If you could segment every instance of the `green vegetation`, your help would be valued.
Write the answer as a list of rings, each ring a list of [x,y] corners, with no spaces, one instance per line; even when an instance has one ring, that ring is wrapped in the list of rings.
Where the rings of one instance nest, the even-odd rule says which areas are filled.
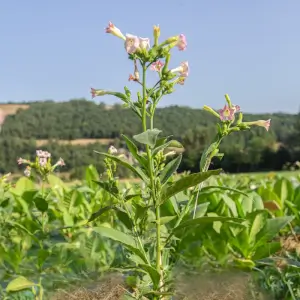
[[[18,171],[15,161],[20,156],[33,159],[36,147],[36,140],[43,139],[53,140],[55,139],[69,140],[77,139],[115,138],[115,147],[127,147],[119,138],[122,133],[132,136],[142,128],[132,111],[124,108],[120,105],[115,105],[109,109],[102,103],[96,105],[93,101],[79,100],[73,100],[65,103],[45,102],[31,103],[28,109],[20,109],[13,115],[7,116],[3,125],[0,140],[0,173]],[[252,115],[244,114],[247,120],[267,119],[271,118],[270,132],[266,132],[263,128],[257,128],[249,132],[241,132],[230,136],[222,143],[221,148],[226,154],[223,160],[214,162],[214,168],[222,167],[225,171],[234,173],[239,172],[281,170],[288,162],[292,163],[300,159],[300,115],[278,114]],[[179,171],[198,171],[198,163],[205,146],[211,142],[211,136],[215,134],[214,117],[203,110],[174,106],[163,108],[158,108],[154,119],[157,128],[161,128],[165,136],[171,135],[186,145]],[[53,143],[42,147],[52,153],[55,159],[62,157],[68,162],[63,170],[72,173],[72,177],[79,177],[83,175],[83,170],[86,165],[94,164],[101,173],[104,169],[102,161],[93,154],[93,150],[102,151],[108,147],[100,144],[74,146]],[[118,174],[122,177],[129,175],[124,170]]]
[[[42,290],[46,300],[50,293],[59,288],[67,289],[69,284],[82,284],[99,280],[102,274],[111,268],[119,269],[130,261],[129,252],[120,248],[119,244],[105,237],[108,233],[102,232],[96,228],[121,229],[128,235],[131,229],[126,215],[112,197],[98,183],[100,179],[95,167],[89,166],[81,186],[67,186],[55,176],[49,175],[49,187],[42,192],[39,185],[24,177],[19,179],[15,187],[11,187],[3,180],[1,184],[0,215],[1,240],[0,249],[0,278],[2,289],[0,298],[13,300],[34,299],[33,292],[39,295]],[[300,224],[300,176],[299,172],[288,179],[284,176],[271,174],[262,178],[246,175],[214,177],[207,181],[198,199],[197,217],[214,216],[242,218],[249,222],[249,226],[243,229],[237,224],[224,223],[222,226],[219,222],[195,225],[185,229],[186,237],[177,245],[176,267],[187,272],[185,276],[191,276],[196,273],[211,272],[218,276],[220,267],[226,270],[248,270],[253,261],[255,267],[252,271],[252,279],[257,286],[274,295],[274,299],[298,299],[300,295],[300,261],[299,244],[290,230],[289,223],[297,230]],[[193,195],[192,190],[175,195],[161,207],[163,216],[174,215],[173,208],[179,207]],[[143,199],[138,194],[129,201],[131,209],[142,209]],[[135,271],[124,271],[129,289],[135,276]],[[163,225],[164,232],[171,231],[177,218]],[[86,221],[100,209],[103,213],[86,225]],[[26,277],[22,284],[12,281],[7,292],[8,283],[20,276]],[[127,188],[131,187],[130,195],[134,195],[138,190],[138,186],[126,184]],[[147,239],[151,240],[152,232],[149,227]],[[114,210],[103,209],[112,205],[116,205]],[[177,230],[176,237],[180,239],[182,232]],[[142,218],[137,225],[142,226]],[[279,241],[283,242],[284,248],[281,247]],[[280,228],[280,235],[276,234]]]

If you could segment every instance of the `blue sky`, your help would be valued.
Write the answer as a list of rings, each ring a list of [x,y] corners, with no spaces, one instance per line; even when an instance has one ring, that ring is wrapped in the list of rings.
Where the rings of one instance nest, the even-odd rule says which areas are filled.
[[[117,0],[113,1],[95,0],[53,0],[49,1],[31,0],[7,0],[0,3],[0,35],[1,39],[0,56],[0,101],[23,101],[53,99],[59,101],[83,97],[91,99],[89,92],[91,86],[119,91],[126,85],[136,90],[135,84],[127,81],[129,73],[133,71],[132,63],[128,60],[121,40],[104,32],[107,22],[111,21],[124,32],[152,38],[152,25],[159,24],[161,28],[161,39],[182,33],[187,36],[188,50],[181,52],[174,50],[171,67],[175,67],[182,61],[189,60],[190,75],[184,86],[178,86],[176,92],[163,100],[162,105],[186,105],[199,108],[205,104],[218,108],[224,104],[224,94],[228,93],[235,104],[239,104],[244,112],[297,112],[300,105],[300,37],[300,0],[254,0],[250,1],[228,0],[175,0],[131,1]],[[110,104],[116,103],[115,97],[95,98]],[[150,81],[154,80],[154,74],[150,74]]]

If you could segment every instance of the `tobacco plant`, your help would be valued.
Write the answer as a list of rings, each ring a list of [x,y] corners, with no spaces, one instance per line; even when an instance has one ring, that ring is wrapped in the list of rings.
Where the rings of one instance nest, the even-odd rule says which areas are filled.
[[[124,93],[92,88],[91,93],[93,98],[97,96],[112,95],[124,102],[124,107],[132,110],[141,123],[142,132],[130,137],[122,134],[133,160],[118,154],[117,149],[111,147],[108,153],[98,153],[104,156],[107,170],[105,179],[97,183],[112,196],[112,205],[102,208],[91,216],[89,222],[93,221],[105,211],[113,209],[117,212],[118,220],[126,225],[123,231],[107,226],[92,227],[94,231],[121,243],[128,251],[128,264],[121,270],[128,273],[127,281],[130,287],[127,297],[138,299],[166,299],[174,294],[172,271],[179,255],[178,246],[190,229],[202,227],[217,222],[238,224],[243,227],[243,219],[223,216],[201,216],[197,215],[198,198],[202,188],[203,182],[212,176],[218,176],[222,170],[208,170],[214,157],[222,158],[219,148],[223,138],[234,132],[247,130],[254,125],[265,127],[268,131],[270,124],[270,120],[261,120],[254,122],[243,122],[243,115],[240,111],[240,107],[232,104],[228,95],[225,96],[227,103],[222,110],[217,111],[205,105],[204,109],[214,115],[218,121],[218,132],[212,143],[204,152],[201,159],[199,173],[182,176],[178,179],[174,175],[180,164],[184,147],[180,142],[173,139],[169,136],[164,136],[162,131],[155,127],[154,120],[156,108],[163,97],[174,92],[177,85],[183,85],[189,74],[189,66],[187,61],[183,61],[179,66],[173,68],[171,58],[172,52],[176,49],[183,52],[187,47],[187,40],[184,34],[175,35],[160,43],[160,26],[154,26],[153,33],[153,44],[150,46],[150,39],[128,34],[124,35],[111,21],[105,31],[122,40],[129,59],[132,61],[134,72],[129,76],[129,80],[140,86],[141,90],[137,92],[137,96],[134,100],[131,92],[125,85]],[[142,181],[139,193],[132,194],[130,189],[121,189],[120,184],[114,174],[118,165],[128,168],[134,175]],[[149,70],[157,73],[157,81],[152,87],[147,84],[147,74]],[[176,197],[190,189],[194,191],[193,196],[187,200],[179,203]],[[234,116],[239,113],[237,120]]]

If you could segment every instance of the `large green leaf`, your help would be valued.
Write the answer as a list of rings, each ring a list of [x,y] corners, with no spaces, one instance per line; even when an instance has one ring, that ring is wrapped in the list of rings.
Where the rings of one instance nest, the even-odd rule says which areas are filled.
[[[130,164],[126,161],[118,157],[107,153],[95,151],[94,149],[94,152],[105,156],[123,166],[130,170],[137,176],[143,180],[144,182],[148,182],[148,178],[147,177],[141,169],[137,167],[135,167]]]
[[[263,245],[257,248],[254,255],[252,257],[253,260],[258,260],[269,257],[281,249],[281,243],[279,242],[273,242],[269,243],[266,243]]]
[[[6,291],[9,292],[14,292],[22,290],[38,285],[31,281],[30,281],[26,278],[24,276],[20,276],[16,278],[9,282],[6,288]]]
[[[288,179],[284,178],[280,178],[280,179],[276,181],[274,185],[273,190],[277,195],[281,201],[281,205],[283,206],[284,201],[287,200],[292,200],[294,196],[294,189],[292,184]]]
[[[196,185],[204,181],[210,177],[214,175],[219,175],[222,171],[222,169],[219,169],[215,170],[209,170],[211,171],[197,173],[185,176],[174,182],[170,185],[165,187],[162,192],[161,198],[161,202],[163,202],[178,193]]]
[[[165,166],[160,175],[160,179],[163,186],[178,168],[180,164],[182,159],[182,155],[179,155],[179,156],[172,160]]]
[[[142,258],[145,263],[148,263],[148,259],[144,253],[137,245],[137,243],[134,237],[124,233],[115,229],[103,226],[96,226],[98,227],[93,227],[93,231],[100,234],[101,235],[114,240],[121,243],[137,255]]]
[[[269,219],[267,220],[265,225],[263,229],[257,234],[257,246],[261,246],[262,245],[266,242],[272,240],[280,231],[283,228],[294,219],[294,216],[283,216],[285,217],[280,217]]]
[[[255,213],[254,220],[253,220],[251,228],[249,234],[249,245],[254,245],[254,244],[256,240],[256,236],[262,229],[265,226],[266,222],[266,215],[264,211],[260,212],[260,211],[256,212]]]
[[[161,133],[161,130],[156,129],[152,129],[152,130],[149,129],[144,132],[137,135],[134,135],[133,138],[138,142],[142,144],[144,144],[149,146],[152,148],[156,147],[155,146],[158,135]]]

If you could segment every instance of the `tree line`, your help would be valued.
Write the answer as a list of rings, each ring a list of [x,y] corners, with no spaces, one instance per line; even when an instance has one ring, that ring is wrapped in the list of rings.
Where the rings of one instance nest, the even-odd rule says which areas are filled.
[[[119,135],[123,133],[130,136],[141,132],[141,125],[131,110],[125,109],[120,105],[115,105],[109,108],[103,103],[98,104],[82,99],[59,103],[50,101],[30,103],[28,109],[18,110],[16,114],[7,116],[3,124],[0,139],[0,172],[15,172],[19,169],[15,162],[18,157],[33,158],[35,153],[37,139],[46,139],[50,140],[61,139],[65,140],[103,138],[114,138],[116,146],[125,147]],[[272,118],[270,131],[266,132],[263,128],[255,128],[250,131],[234,133],[223,142],[221,149],[225,154],[223,161],[214,161],[212,167],[220,167],[229,172],[239,172],[281,170],[288,163],[300,160],[300,114],[289,114],[278,113],[274,114],[244,114],[244,120],[250,121]],[[199,159],[204,149],[213,138],[216,131],[216,118],[205,111],[187,107],[172,106],[164,108],[158,108],[155,119],[156,127],[162,130],[163,136],[172,136],[182,142],[185,147],[180,171],[199,171]],[[64,145],[51,142],[47,146],[41,147],[50,151],[55,159],[63,157],[66,162],[65,171],[71,172],[74,178],[80,176],[85,166],[94,163],[100,172],[104,170],[103,159],[92,150],[106,151],[108,147],[98,143],[84,146]],[[125,170],[121,169],[120,176],[128,176]]]

